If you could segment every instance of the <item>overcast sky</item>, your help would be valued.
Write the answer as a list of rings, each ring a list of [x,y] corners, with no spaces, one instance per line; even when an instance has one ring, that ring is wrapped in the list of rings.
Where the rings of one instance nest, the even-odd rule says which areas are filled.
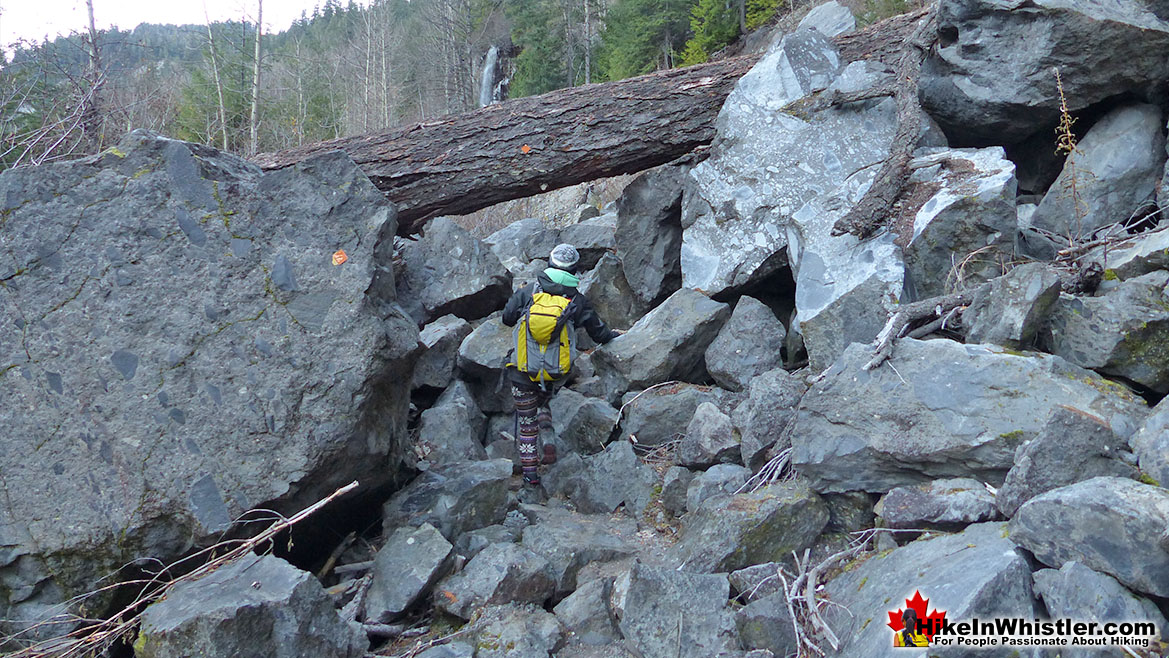
[[[203,24],[205,7],[212,21],[239,19],[246,15],[249,21],[254,20],[258,0],[93,0],[95,21],[99,30],[115,26],[128,31],[140,23]],[[5,46],[19,39],[37,41],[87,29],[88,20],[85,0],[0,0],[0,46]],[[324,0],[265,0],[263,8],[263,22],[267,33],[284,31],[304,11],[311,15],[313,7],[324,4]]]

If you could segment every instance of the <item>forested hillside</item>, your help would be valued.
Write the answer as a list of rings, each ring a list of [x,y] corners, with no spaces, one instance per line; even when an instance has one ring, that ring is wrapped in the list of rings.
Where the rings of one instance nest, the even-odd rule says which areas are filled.
[[[464,111],[495,101],[594,82],[615,80],[667,68],[703,62],[742,35],[796,9],[783,0],[375,0],[366,7],[330,0],[282,33],[258,35],[253,16],[202,25],[149,25],[76,34],[40,44],[18,44],[11,62],[0,71],[0,168],[42,162],[99,150],[132,129],[141,128],[247,155],[344,136],[378,131],[401,124]],[[872,1],[868,9],[873,18],[903,8],[903,0]],[[94,11],[100,16],[103,0],[95,0]]]

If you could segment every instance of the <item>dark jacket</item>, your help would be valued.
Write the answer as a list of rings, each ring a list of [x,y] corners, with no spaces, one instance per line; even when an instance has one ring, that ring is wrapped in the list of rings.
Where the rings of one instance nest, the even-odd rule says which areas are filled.
[[[543,271],[536,277],[539,289],[550,294],[567,297],[571,300],[565,310],[565,315],[572,322],[574,327],[583,328],[595,343],[606,344],[619,334],[610,329],[600,318],[585,295],[575,288],[556,283]],[[530,284],[518,290],[510,297],[502,313],[502,321],[506,326],[513,327],[518,323],[532,301],[534,286]],[[527,376],[521,374],[513,368],[509,368],[512,382],[519,385],[534,385]]]
[[[586,296],[573,288],[553,282],[544,271],[537,276],[537,284],[542,291],[555,295],[567,297],[572,300],[565,310],[565,314],[575,327],[584,328],[592,340],[600,345],[610,341],[618,335],[605,324],[596,313]],[[506,326],[514,327],[532,302],[533,286],[529,284],[512,294],[503,311],[502,321]]]

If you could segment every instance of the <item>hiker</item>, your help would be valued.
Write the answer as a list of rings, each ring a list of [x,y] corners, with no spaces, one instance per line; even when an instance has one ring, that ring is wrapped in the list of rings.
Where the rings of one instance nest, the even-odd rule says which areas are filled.
[[[916,611],[911,608],[907,608],[902,614],[903,629],[895,634],[894,639],[894,647],[922,647],[929,646],[928,638],[920,632],[920,626]]]
[[[514,292],[502,313],[502,322],[509,327],[516,327],[514,348],[507,369],[512,386],[516,418],[516,440],[524,482],[532,486],[539,485],[538,465],[540,461],[537,451],[541,427],[551,429],[551,417],[547,402],[567,379],[575,356],[575,329],[582,326],[593,341],[604,345],[621,333],[610,328],[599,318],[586,297],[577,290],[579,280],[576,274],[580,254],[572,244],[561,244],[552,249],[549,259],[550,266],[538,275],[536,282]],[[555,463],[555,446],[546,443],[543,450],[543,463]]]

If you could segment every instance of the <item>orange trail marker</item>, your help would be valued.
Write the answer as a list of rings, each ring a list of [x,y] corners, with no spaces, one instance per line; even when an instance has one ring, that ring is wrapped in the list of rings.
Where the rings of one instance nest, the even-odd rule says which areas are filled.
[[[526,144],[525,144],[521,146],[521,152],[525,154],[529,153],[532,150],[530,146]]]
[[[333,265],[337,266],[345,263],[348,259],[346,252],[343,250],[337,250],[332,256],[332,261]]]

